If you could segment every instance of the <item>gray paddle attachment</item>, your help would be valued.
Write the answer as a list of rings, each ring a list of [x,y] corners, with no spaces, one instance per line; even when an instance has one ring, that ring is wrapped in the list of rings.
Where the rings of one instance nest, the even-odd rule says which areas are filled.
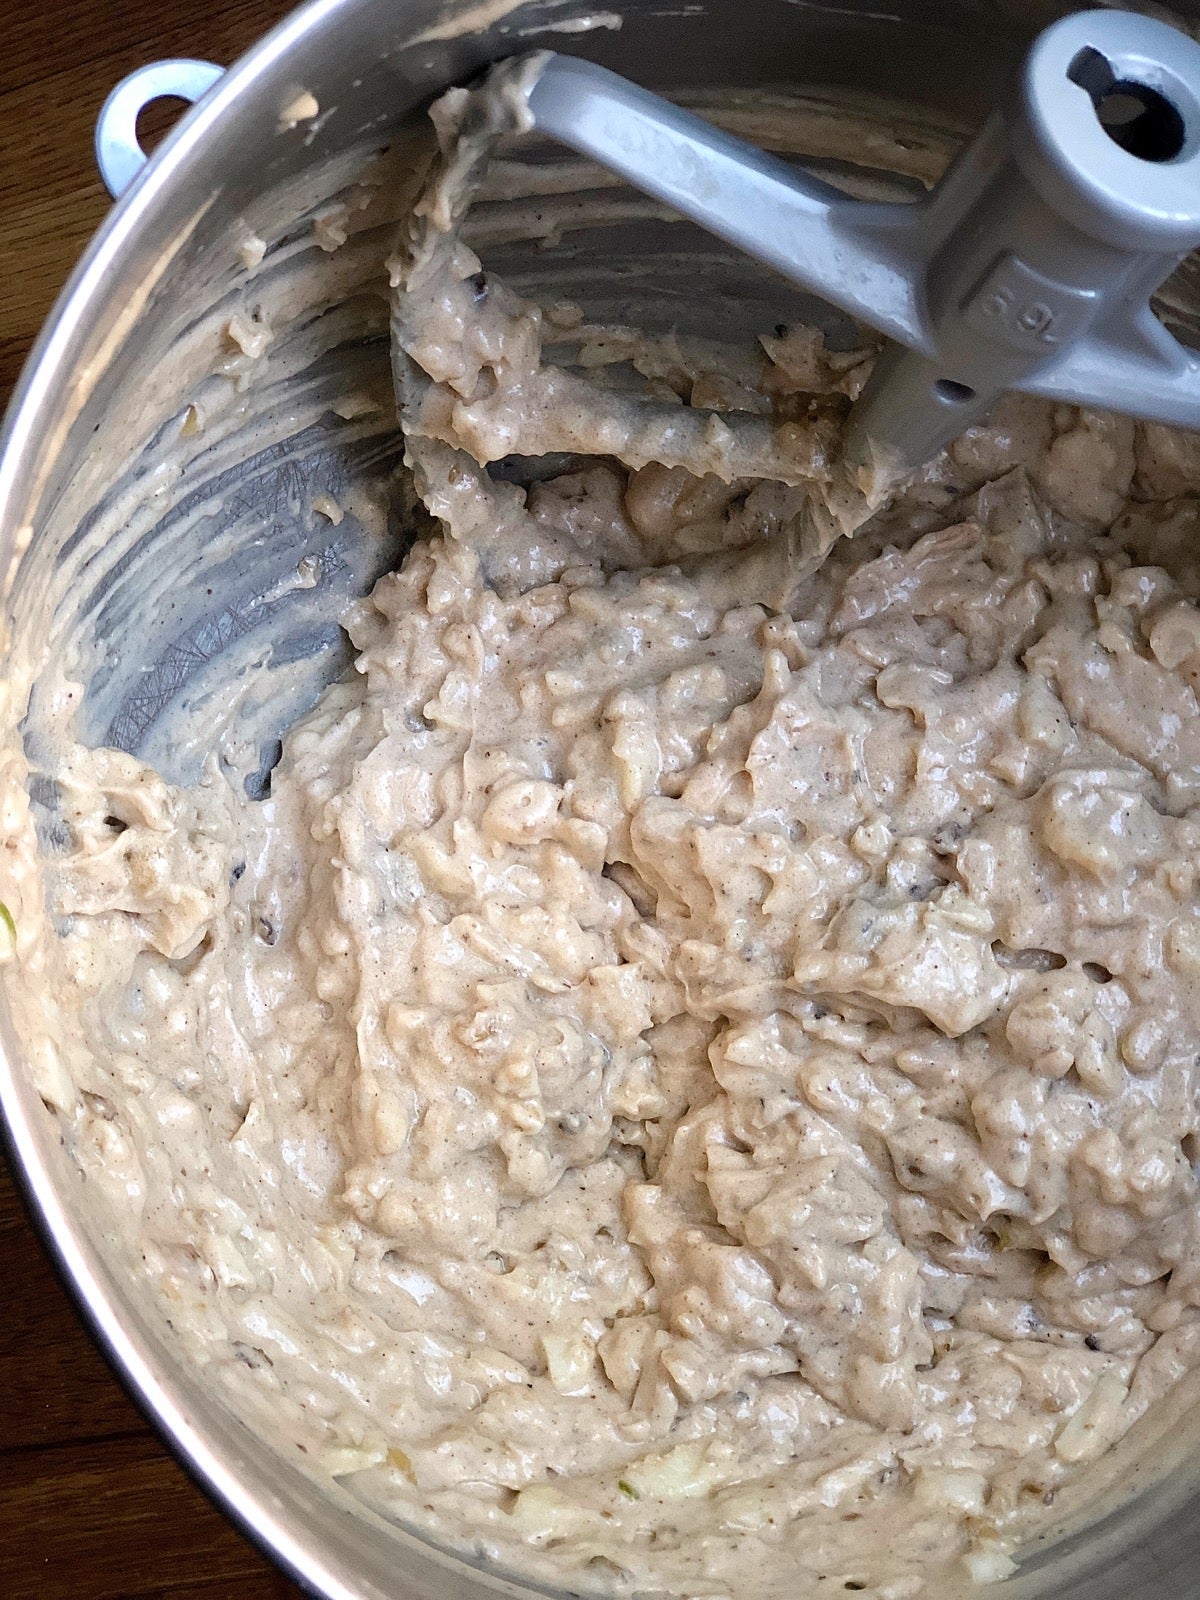
[[[1005,389],[1200,428],[1200,359],[1163,328],[1149,298],[1200,239],[1200,45],[1164,23],[1133,14],[1095,11],[1068,16],[1036,39],[1011,93],[926,199],[912,205],[859,202],[591,63],[550,54],[528,90],[527,113],[535,128],[580,152],[892,339],[852,412],[846,447],[849,462],[887,473],[914,469],[976,421]]]

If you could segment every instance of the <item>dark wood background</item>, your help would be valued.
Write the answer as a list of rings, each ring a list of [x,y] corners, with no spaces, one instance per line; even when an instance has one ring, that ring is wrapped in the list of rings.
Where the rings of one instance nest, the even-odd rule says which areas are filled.
[[[170,1458],[92,1346],[40,1248],[0,1157],[0,1600],[298,1600],[299,1593],[229,1526]],[[290,9],[285,0],[187,0],[10,0],[0,10],[0,405],[6,402],[28,349],[63,282],[110,204],[92,164],[94,118],[107,92],[123,74],[153,58],[186,54],[228,64]],[[167,124],[165,115],[144,131],[149,140]]]

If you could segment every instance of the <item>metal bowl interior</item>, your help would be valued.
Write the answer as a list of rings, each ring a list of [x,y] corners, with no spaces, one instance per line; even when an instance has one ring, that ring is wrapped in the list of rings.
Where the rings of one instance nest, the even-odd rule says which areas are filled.
[[[193,776],[234,680],[246,685],[226,723],[255,753],[261,783],[287,725],[349,661],[337,610],[399,558],[412,528],[396,489],[402,451],[391,409],[382,267],[422,108],[436,91],[499,55],[540,44],[584,54],[653,86],[681,92],[816,88],[832,107],[876,94],[897,101],[931,163],[980,119],[1034,29],[1070,7],[1051,0],[841,0],[837,6],[772,0],[710,0],[684,5],[626,0],[619,21],[573,0],[477,5],[458,0],[313,0],[232,69],[167,143],[110,218],[72,280],[32,357],[7,423],[0,473],[0,557],[12,650],[31,692],[21,731],[49,848],[54,846],[54,775],[38,768],[52,687],[68,677],[82,685],[77,725],[84,738],[136,751],[182,782]],[[16,1166],[49,1244],[102,1344],[178,1453],[238,1521],[319,1594],[338,1600],[531,1593],[517,1579],[480,1568],[376,1516],[343,1489],[307,1476],[213,1394],[182,1357],[159,1309],[141,1302],[105,1244],[106,1228],[25,1069],[25,1049],[5,1008],[0,1013],[0,1096]],[[997,1595],[1191,1600],[1200,1553],[1200,1463],[1191,1393],[1132,1437],[1109,1492],[1087,1523],[1050,1532]],[[537,251],[519,240],[497,250],[496,265],[546,295],[561,281],[593,309],[712,330],[715,316],[729,337],[798,313],[794,290],[693,236],[625,222]],[[259,301],[281,310],[267,367],[232,384],[224,328],[234,311],[254,319]],[[326,254],[311,221],[350,194],[368,201],[346,244]],[[251,235],[271,245],[260,275],[249,278],[238,251]],[[331,492],[349,511],[336,527],[312,509],[314,491]],[[283,112],[306,89],[320,112],[290,128]],[[319,580],[305,589],[285,581],[307,557]],[[374,410],[338,405],[346,394],[376,398]],[[211,420],[193,437],[191,407]]]

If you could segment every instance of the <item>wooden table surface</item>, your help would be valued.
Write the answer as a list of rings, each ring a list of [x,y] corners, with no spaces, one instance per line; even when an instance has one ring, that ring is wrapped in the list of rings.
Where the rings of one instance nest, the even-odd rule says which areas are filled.
[[[280,1600],[300,1594],[230,1527],[163,1449],[90,1342],[44,1256],[0,1160],[0,1600]],[[188,54],[228,64],[291,8],[286,0],[190,0],[185,7],[166,0],[11,0],[0,6],[0,402],[6,401],[26,354],[62,283],[110,204],[95,173],[91,149],[94,118],[108,90],[125,72],[154,58]]]

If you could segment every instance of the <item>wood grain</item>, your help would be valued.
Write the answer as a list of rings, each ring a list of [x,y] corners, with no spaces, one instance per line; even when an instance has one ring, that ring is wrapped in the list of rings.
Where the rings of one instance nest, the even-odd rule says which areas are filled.
[[[0,1324],[0,1600],[300,1600],[300,1592],[234,1531],[170,1457],[95,1350],[46,1259],[0,1157],[0,1280],[4,1287]],[[95,116],[108,90],[125,73],[151,59],[182,54],[229,63],[290,9],[282,0],[194,0],[185,8],[155,0],[48,0],[3,6],[3,47],[0,51],[0,403],[6,401],[33,340],[73,265],[110,204],[94,170],[91,144]]]

